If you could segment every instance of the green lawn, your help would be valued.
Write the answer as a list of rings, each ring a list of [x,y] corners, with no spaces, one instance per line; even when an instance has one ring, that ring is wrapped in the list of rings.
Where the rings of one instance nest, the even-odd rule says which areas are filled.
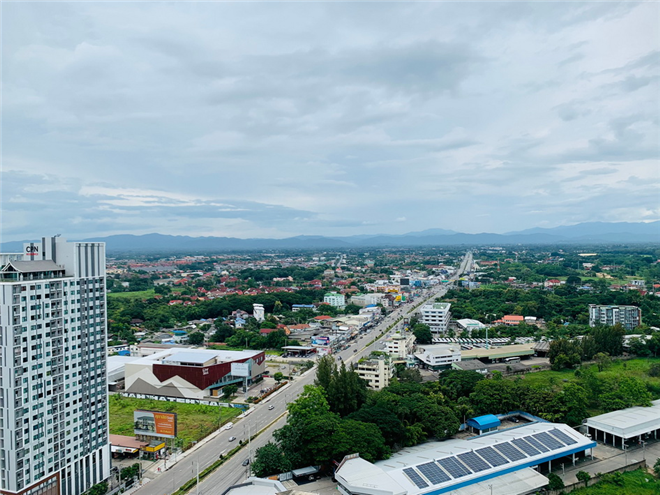
[[[152,298],[155,294],[154,288],[149,290],[128,292],[111,292],[107,294],[107,298],[130,299],[145,299]]]
[[[580,488],[570,493],[577,495],[658,495],[660,492],[660,481],[649,474],[640,469],[622,474],[623,486],[608,482],[602,481],[586,488]]]
[[[126,398],[113,393],[109,398],[110,433],[115,434],[133,436],[133,411],[139,409],[177,413],[177,424],[178,438],[182,440],[185,449],[194,441],[198,441],[205,437],[218,428],[219,424],[239,415],[242,411],[237,408],[218,408],[218,407],[143,399]]]

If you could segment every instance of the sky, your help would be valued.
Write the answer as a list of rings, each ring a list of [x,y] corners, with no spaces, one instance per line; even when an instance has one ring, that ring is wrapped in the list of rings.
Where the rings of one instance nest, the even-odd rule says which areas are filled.
[[[72,239],[118,234],[162,233],[175,235],[279,238],[300,235],[399,234],[436,227],[467,233],[502,232],[596,221],[648,222],[660,219],[660,29],[660,3],[526,2],[279,3],[91,2],[50,3],[2,2],[2,157],[0,201],[2,242],[59,234]]]

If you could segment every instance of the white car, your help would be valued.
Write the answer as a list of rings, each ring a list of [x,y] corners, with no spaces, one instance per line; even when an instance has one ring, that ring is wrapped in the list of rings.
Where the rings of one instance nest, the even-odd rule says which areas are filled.
[[[269,405],[268,408],[268,410],[272,410],[274,409],[274,405]]]

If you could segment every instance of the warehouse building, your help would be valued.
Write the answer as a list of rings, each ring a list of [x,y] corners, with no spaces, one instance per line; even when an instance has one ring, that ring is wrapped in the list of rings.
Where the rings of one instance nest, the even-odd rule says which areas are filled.
[[[657,439],[660,435],[660,399],[652,402],[652,407],[635,407],[619,410],[588,418],[584,425],[588,434],[595,440],[618,447],[623,448],[626,443],[637,443],[650,438]]]
[[[549,483],[543,472],[547,472],[559,462],[574,464],[577,457],[589,454],[596,443],[564,424],[537,422],[522,426],[485,434],[467,439],[456,439],[440,442],[432,442],[402,450],[386,460],[372,464],[355,454],[344,458],[335,473],[341,495],[438,495],[442,494],[465,495],[491,493],[495,495],[524,495],[534,493]]]
[[[232,384],[240,385],[246,377],[249,385],[265,371],[265,353],[261,351],[226,351],[178,348],[166,350],[124,364],[126,392],[130,393],[196,399],[203,399],[210,396],[218,396],[222,387]]]

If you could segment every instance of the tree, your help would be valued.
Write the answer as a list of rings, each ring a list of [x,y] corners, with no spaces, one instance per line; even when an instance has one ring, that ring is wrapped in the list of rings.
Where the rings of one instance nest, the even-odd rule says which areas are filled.
[[[108,490],[108,486],[107,482],[102,482],[92,486],[85,494],[86,495],[102,495],[106,494]]]
[[[413,330],[412,330],[418,344],[432,344],[432,334],[429,326],[427,325],[419,323],[414,325]]]
[[[649,347],[645,338],[636,337],[629,340],[629,348],[631,353],[637,356],[642,357],[646,357],[651,356],[652,352]]]
[[[548,488],[551,490],[560,490],[564,488],[565,486],[563,480],[556,474],[551,472],[547,475],[548,481],[549,479]]]
[[[599,352],[593,357],[596,362],[599,373],[611,366],[611,358],[607,353]]]
[[[443,391],[450,399],[455,400],[461,397],[468,397],[474,390],[477,383],[485,379],[483,375],[474,371],[468,371],[447,369],[441,372],[439,376],[438,381]]]
[[[421,383],[422,381],[422,377],[419,369],[413,368],[405,368],[398,373],[399,380],[403,381],[407,381]]]
[[[284,378],[284,375],[280,372],[276,372],[273,376],[274,380],[279,384]]]
[[[567,285],[580,285],[582,282],[581,278],[575,275],[571,275],[567,277],[566,282]]]
[[[281,447],[269,441],[268,443],[256,450],[255,457],[252,468],[256,476],[263,478],[270,475],[286,472],[292,470],[291,462],[285,454]]]
[[[344,309],[344,313],[347,314],[358,314],[361,307],[357,305],[353,304],[348,304]]]
[[[337,413],[342,417],[358,410],[366,400],[367,390],[365,381],[361,379],[355,371],[347,369],[343,361],[340,368],[334,372],[327,390],[326,389],[328,402],[332,411]]]
[[[202,345],[204,342],[204,334],[198,331],[199,332],[194,332],[188,335],[188,340],[189,344],[194,345]]]
[[[576,477],[579,481],[583,481],[585,483],[585,487],[589,486],[588,485],[589,480],[591,479],[591,475],[587,472],[583,471],[579,471],[576,475]]]
[[[366,423],[350,419],[343,419],[340,423],[337,431],[333,438],[335,448],[333,454],[333,458],[338,459],[342,458],[346,455],[358,452],[361,458],[371,462],[379,460],[389,455],[389,449],[386,445],[382,434],[377,425],[370,423]]]
[[[349,415],[344,419],[350,419],[366,423],[372,423],[378,426],[385,441],[388,445],[392,446],[400,444],[404,441],[405,437],[403,430],[403,425],[395,413],[391,410],[387,408],[379,406],[371,406],[365,405],[357,411]]]
[[[227,400],[235,394],[238,390],[238,386],[236,385],[228,385],[222,388],[223,397]]]
[[[655,463],[653,467],[656,476],[660,477],[660,458],[658,458]]]
[[[600,407],[607,412],[637,406],[642,406],[647,407],[651,405],[651,395],[646,386],[645,382],[635,377],[619,375],[606,380],[599,398]]]
[[[659,377],[660,375],[660,363],[652,363],[649,368],[648,375],[651,377]]]
[[[327,391],[329,387],[333,375],[336,367],[335,362],[333,356],[327,355],[319,359],[317,369],[316,376],[315,385],[322,387],[323,389]]]

